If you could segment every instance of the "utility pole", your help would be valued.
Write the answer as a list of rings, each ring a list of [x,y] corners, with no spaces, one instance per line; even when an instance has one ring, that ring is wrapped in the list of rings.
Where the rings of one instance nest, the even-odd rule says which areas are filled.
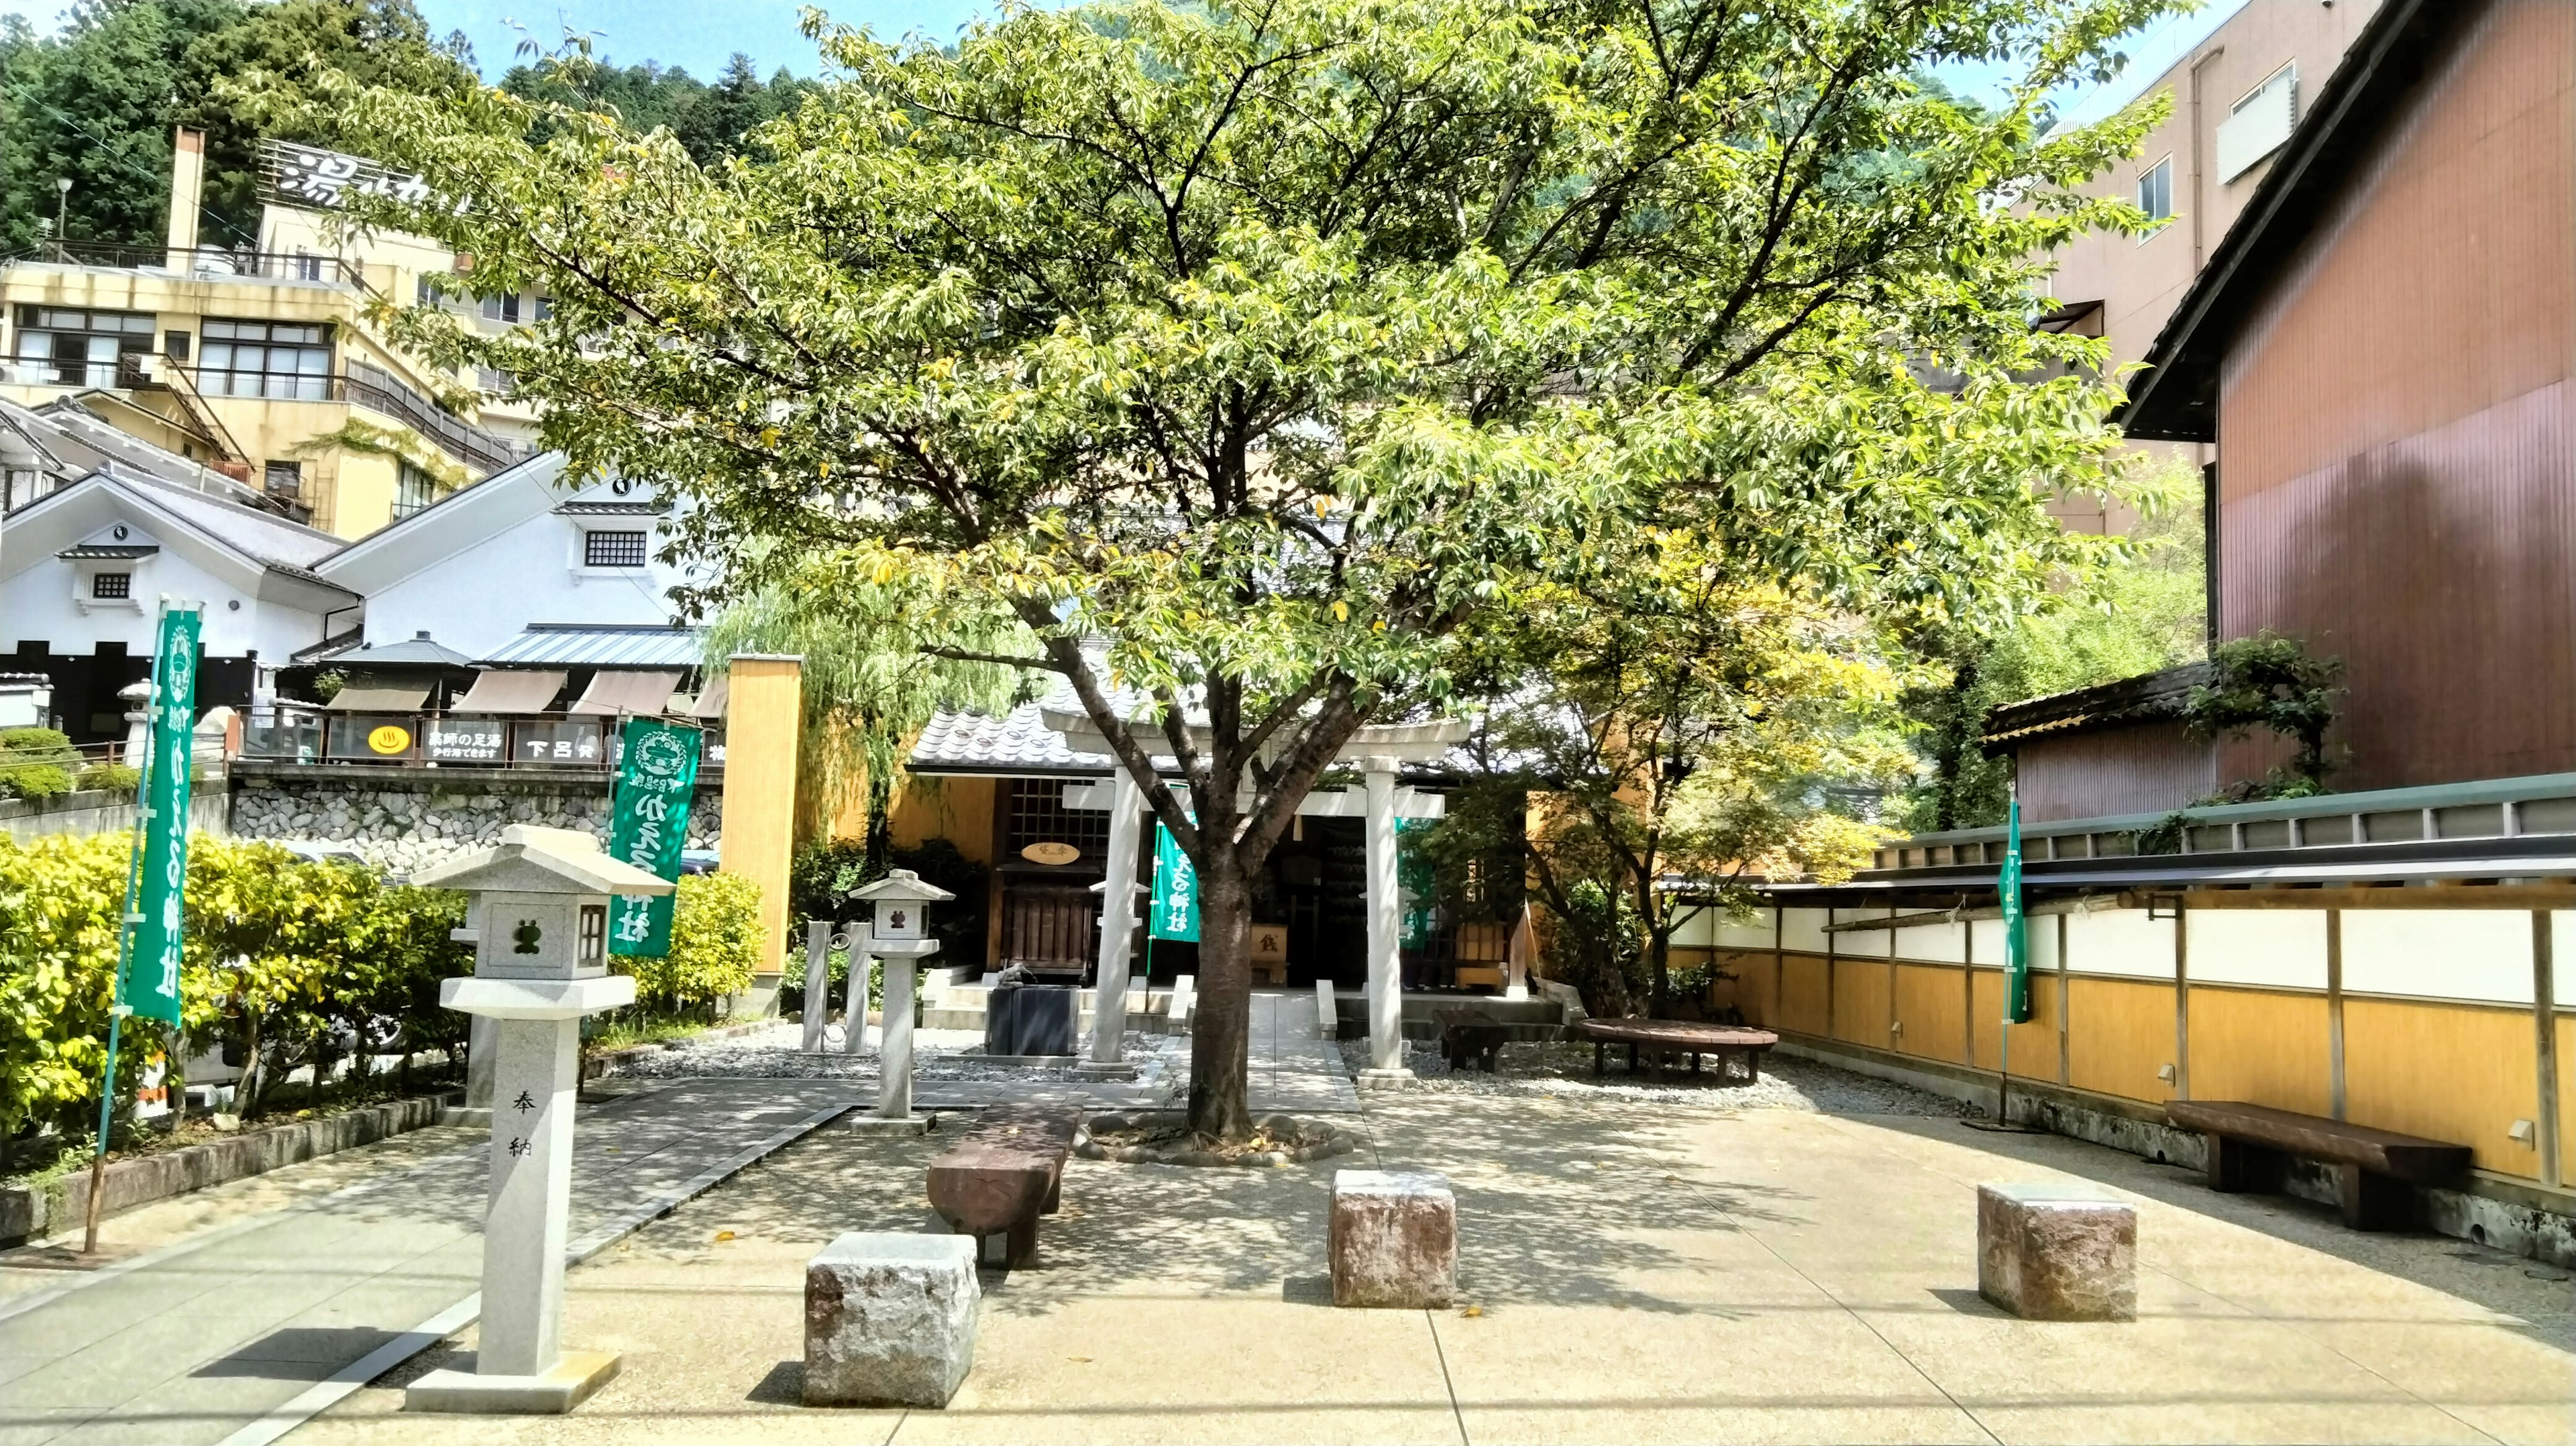
[[[55,186],[58,196],[55,239],[58,261],[67,260],[67,199],[73,183],[70,177],[62,176],[56,179]]]

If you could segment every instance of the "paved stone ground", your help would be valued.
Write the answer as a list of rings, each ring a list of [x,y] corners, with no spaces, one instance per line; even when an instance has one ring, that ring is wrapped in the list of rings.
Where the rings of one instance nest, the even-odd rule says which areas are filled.
[[[64,1269],[56,1251],[0,1252],[0,1446],[42,1442],[216,1443],[477,1291],[489,1137],[480,1131],[440,1128],[158,1204],[105,1222],[101,1246],[117,1263],[103,1269]],[[854,1096],[837,1084],[688,1081],[638,1091],[581,1112],[574,1165],[575,1236],[615,1228],[618,1218],[679,1189],[751,1146]]]
[[[2060,1137],[1989,1135],[1939,1115],[1724,1108],[1714,1093],[1680,1103],[1415,1092],[1363,1096],[1367,1152],[1335,1161],[1254,1171],[1073,1162],[1036,1270],[989,1274],[977,1367],[946,1412],[811,1411],[797,1406],[803,1261],[844,1229],[935,1229],[920,1199],[923,1166],[944,1142],[825,1130],[657,1223],[570,1278],[567,1341],[624,1353],[623,1374],[571,1418],[484,1423],[399,1415],[399,1385],[471,1346],[470,1334],[352,1397],[290,1439],[297,1446],[480,1446],[508,1442],[972,1442],[2505,1441],[2569,1441],[2576,1341],[2567,1274],[2436,1237],[2359,1237],[2302,1201],[2210,1194],[2191,1175]],[[2140,1319],[2134,1324],[2038,1324],[2005,1318],[1975,1297],[1973,1192],[1979,1180],[2065,1177],[2104,1182],[2140,1208]],[[1325,1222],[1332,1169],[1365,1164],[1445,1170],[1460,1193],[1463,1310],[1335,1311],[1325,1281]]]
[[[1615,1052],[1604,1074],[1595,1076],[1593,1047],[1588,1042],[1519,1042],[1503,1047],[1495,1074],[1477,1070],[1453,1071],[1434,1046],[1415,1041],[1406,1061],[1425,1092],[1605,1101],[1691,1103],[1740,1109],[1802,1109],[1833,1113],[1968,1116],[1982,1113],[1965,1104],[1902,1084],[1776,1053],[1765,1056],[1758,1081],[1748,1084],[1722,1083],[1712,1061],[1704,1073],[1693,1076],[1686,1069],[1668,1070],[1660,1083],[1644,1072],[1629,1074],[1621,1052]],[[1368,1062],[1367,1042],[1343,1039],[1339,1052],[1348,1069],[1357,1070]]]

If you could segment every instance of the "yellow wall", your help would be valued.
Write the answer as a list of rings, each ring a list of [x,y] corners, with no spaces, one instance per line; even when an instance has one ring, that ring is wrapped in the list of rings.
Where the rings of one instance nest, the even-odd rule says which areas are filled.
[[[1965,1009],[1965,984],[1960,967],[1900,963],[1894,967],[1895,1018],[1903,1028],[1886,1036],[1898,1051],[1951,1063],[1966,1062]]]
[[[1776,1028],[1814,1036],[1826,1036],[1827,962],[1822,956],[1792,953],[1785,956]]]
[[[2012,1026],[2010,1069],[2016,1077],[2056,1079],[2059,1054],[2057,1040],[2058,980],[2053,973],[2034,970],[2029,975],[2032,1019]],[[2003,972],[1980,967],[1974,974],[1976,994],[1971,1013],[1977,1068],[2001,1069],[1997,1045],[2002,1028]]]
[[[2171,984],[2077,975],[2071,978],[2068,1007],[2072,1086],[2159,1104],[2173,1097],[2172,1086],[2156,1077],[2159,1069],[2174,1060],[2174,993]]]
[[[801,665],[798,659],[742,656],[732,660],[726,729],[727,756],[724,782],[720,860],[723,870],[754,880],[761,888],[762,973],[780,973],[788,926],[788,878],[794,843],[798,744],[802,718]]]
[[[2506,1133],[2516,1118],[2537,1119],[2536,1033],[2529,1008],[2462,1006],[2419,1001],[2347,998],[2344,1005],[2348,1118],[2355,1123],[2471,1146],[2479,1168],[2537,1178],[2538,1151],[2512,1141]]]
[[[1858,960],[1843,958],[1836,961],[1833,999],[1834,1037],[1873,1048],[1887,1048],[1893,1036],[1888,1028],[1890,1019],[1891,965],[1885,960]]]
[[[989,866],[994,863],[993,824],[997,780],[986,778],[909,778],[891,806],[889,821],[895,848],[911,848],[933,838],[945,838],[969,860]]]
[[[2576,1015],[2561,1013],[2556,1019],[2555,1057],[2558,1069],[2558,1104],[2560,1129],[2559,1184],[2576,1183]]]
[[[2195,1099],[2243,1101],[2320,1116],[2331,1113],[2331,1065],[2327,1002],[2324,995],[2202,985],[2193,985],[2189,992],[2190,1087]]]

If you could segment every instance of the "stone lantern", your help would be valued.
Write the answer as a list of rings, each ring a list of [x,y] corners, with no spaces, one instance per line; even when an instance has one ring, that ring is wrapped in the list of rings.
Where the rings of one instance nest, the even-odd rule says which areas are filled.
[[[940,951],[940,941],[927,935],[926,905],[954,899],[953,893],[922,881],[912,870],[895,869],[883,878],[852,891],[848,897],[873,905],[873,921],[853,932],[851,955],[853,1018],[864,1022],[864,973],[871,958],[884,959],[879,1106],[872,1120],[863,1122],[877,1127],[910,1130],[923,1128],[911,1111],[914,1007],[918,961]]]
[[[412,882],[468,892],[468,927],[455,936],[476,945],[475,973],[442,981],[441,1004],[492,1022],[487,1048],[493,1057],[489,1196],[485,1226],[479,1348],[473,1371],[438,1370],[410,1385],[404,1402],[408,1410],[486,1413],[559,1413],[568,1411],[617,1372],[615,1353],[562,1350],[559,1336],[567,1237],[580,1019],[634,1002],[634,979],[608,973],[607,934],[610,895],[668,895],[673,884],[605,855],[588,833],[517,825],[504,829],[500,843],[422,872]]]

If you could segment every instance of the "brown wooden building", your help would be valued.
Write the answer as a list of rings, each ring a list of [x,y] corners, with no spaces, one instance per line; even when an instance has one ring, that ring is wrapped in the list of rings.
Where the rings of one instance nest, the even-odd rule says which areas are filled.
[[[2213,526],[2218,637],[2278,631],[2345,662],[2348,696],[2336,739],[2349,753],[2338,787],[2366,789],[2576,771],[2576,300],[2576,7],[2561,0],[2388,0],[2344,54],[2157,341],[2122,419],[2133,438],[2215,443]],[[2224,745],[2204,762],[2170,722],[2069,696],[1997,711],[1988,746],[2017,755],[2025,785],[2058,819],[2178,806],[2269,763],[2257,745]]]

